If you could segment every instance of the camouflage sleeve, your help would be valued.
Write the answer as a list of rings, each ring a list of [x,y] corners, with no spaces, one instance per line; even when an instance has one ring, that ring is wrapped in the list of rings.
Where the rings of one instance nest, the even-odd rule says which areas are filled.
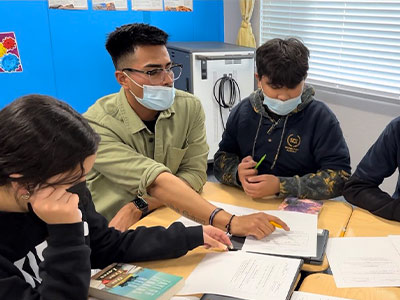
[[[301,177],[297,176],[291,177],[279,177],[280,181],[280,190],[279,197],[295,196],[299,198],[306,198],[318,200],[329,199],[337,197],[342,195],[344,184],[349,178],[350,174],[343,170],[334,170],[328,169],[326,170],[321,170],[316,173],[307,174]]]
[[[227,185],[241,187],[240,181],[238,179],[237,175],[237,171],[239,163],[239,157],[235,154],[222,151],[217,151],[214,157],[214,163],[213,167],[214,171],[214,174],[218,181],[222,183]]]

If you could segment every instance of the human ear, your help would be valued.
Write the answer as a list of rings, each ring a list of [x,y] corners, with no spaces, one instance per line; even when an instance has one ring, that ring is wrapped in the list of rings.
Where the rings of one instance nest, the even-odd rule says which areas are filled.
[[[257,80],[257,86],[259,89],[262,88],[261,81],[261,77],[257,74],[259,73],[255,73],[255,77]]]
[[[125,73],[126,72],[124,72],[117,70],[115,72],[115,76],[119,84],[125,89],[129,89],[129,84],[128,86],[129,79]]]

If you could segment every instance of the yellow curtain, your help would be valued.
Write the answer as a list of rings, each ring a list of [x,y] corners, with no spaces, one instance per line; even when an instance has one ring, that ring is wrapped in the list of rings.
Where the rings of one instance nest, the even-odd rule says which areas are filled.
[[[255,48],[256,46],[255,38],[253,34],[251,25],[250,20],[253,12],[255,0],[240,0],[240,6],[242,18],[241,26],[238,32],[237,41],[235,42],[239,45],[244,46],[251,47]]]

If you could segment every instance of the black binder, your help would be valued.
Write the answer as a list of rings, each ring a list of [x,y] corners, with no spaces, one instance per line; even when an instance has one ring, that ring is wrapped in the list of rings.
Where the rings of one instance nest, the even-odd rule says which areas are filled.
[[[318,233],[317,238],[317,255],[314,257],[305,257],[292,255],[288,255],[268,254],[269,255],[282,256],[286,257],[299,258],[303,260],[305,264],[320,265],[324,262],[323,261],[327,244],[329,236],[329,231],[325,229],[320,233]],[[241,237],[233,236],[231,238],[232,245],[233,243],[234,249],[232,250],[241,250],[245,240],[245,237]],[[254,252],[252,253],[266,254],[268,253],[265,253]]]

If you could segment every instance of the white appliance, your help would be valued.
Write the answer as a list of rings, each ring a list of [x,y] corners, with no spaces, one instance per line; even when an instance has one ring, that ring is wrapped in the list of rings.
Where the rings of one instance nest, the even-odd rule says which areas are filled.
[[[255,49],[219,42],[172,42],[167,45],[168,51],[173,62],[183,64],[183,69],[181,77],[175,83],[175,87],[182,90],[192,93],[199,98],[203,106],[205,112],[206,120],[205,124],[206,128],[207,140],[210,150],[208,157],[208,161],[212,163],[214,154],[218,149],[218,145],[221,140],[223,131],[223,124],[226,124],[231,108],[221,108],[214,96],[214,86],[218,95],[219,86],[221,82],[220,78],[224,76],[234,78],[240,91],[241,100],[251,94],[254,90],[254,79],[255,65],[254,61]],[[229,82],[222,85],[224,93],[225,102],[229,102],[230,92]],[[238,96],[233,106],[239,102]]]

